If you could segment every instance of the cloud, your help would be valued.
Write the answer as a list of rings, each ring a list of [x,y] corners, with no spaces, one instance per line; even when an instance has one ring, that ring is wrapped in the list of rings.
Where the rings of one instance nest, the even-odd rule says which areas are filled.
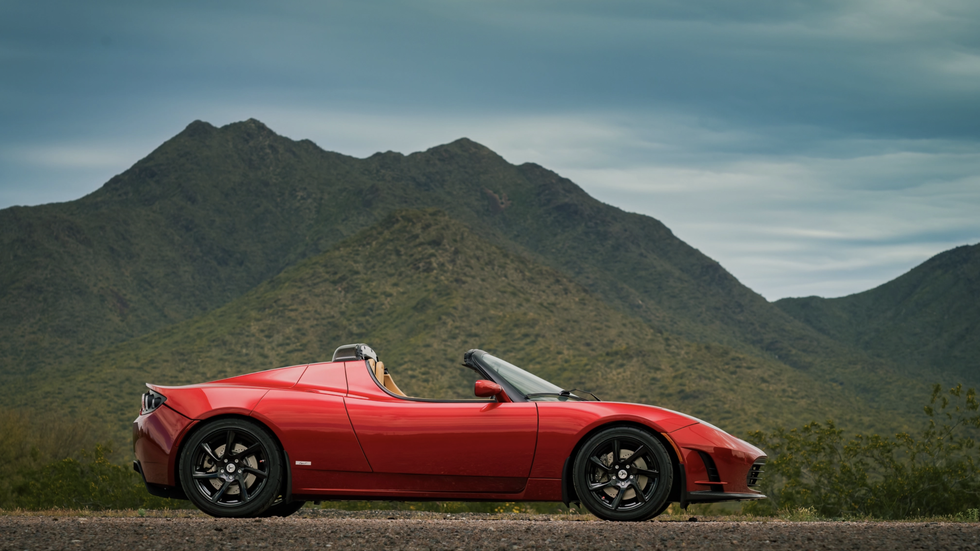
[[[980,242],[980,220],[975,214],[980,201],[980,154],[912,151],[840,158],[802,157],[754,157],[707,169],[656,164],[631,169],[605,168],[571,170],[569,175],[599,199],[659,218],[681,238],[716,259],[744,283],[770,299],[799,294],[833,296],[858,292],[897,276],[939,252],[961,244]],[[874,144],[873,149],[891,149],[888,144]]]
[[[980,124],[980,4],[971,0],[708,1],[652,0],[513,0],[339,1],[122,3],[100,0],[80,4],[63,0],[52,3],[4,3],[0,9],[0,156],[0,206],[77,198],[126,168],[196,118],[219,124],[255,117],[292,139],[311,138],[323,148],[364,157],[379,150],[418,151],[465,136],[487,145],[512,162],[535,162],[570,177],[602,201],[660,218],[681,237],[717,260],[768,299],[795,294],[840,295],[881,283],[946,248],[980,239],[977,224]]]
[[[46,144],[34,146],[13,146],[6,150],[2,155],[3,160],[8,163],[18,163],[43,167],[53,167],[73,169],[108,168],[114,169],[131,165],[143,150],[127,145],[108,145],[96,146],[88,144]]]

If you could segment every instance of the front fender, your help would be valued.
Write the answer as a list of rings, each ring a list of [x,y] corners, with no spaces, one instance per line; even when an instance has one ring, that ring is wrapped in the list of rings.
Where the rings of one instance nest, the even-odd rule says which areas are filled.
[[[687,426],[698,424],[698,419],[669,410],[637,404],[608,402],[538,402],[539,420],[538,442],[530,477],[535,478],[561,479],[565,462],[580,441],[595,428],[612,423],[629,423],[645,426],[657,433],[670,433]]]

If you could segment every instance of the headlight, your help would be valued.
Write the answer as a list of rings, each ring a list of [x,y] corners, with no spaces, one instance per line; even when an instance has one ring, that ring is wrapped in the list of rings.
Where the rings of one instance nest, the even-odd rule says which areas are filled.
[[[141,416],[150,413],[159,407],[166,401],[166,397],[156,392],[150,390],[142,395]]]

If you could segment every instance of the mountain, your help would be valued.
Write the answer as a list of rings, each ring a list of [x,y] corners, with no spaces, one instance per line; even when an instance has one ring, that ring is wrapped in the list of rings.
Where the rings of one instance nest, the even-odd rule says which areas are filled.
[[[723,371],[747,360],[777,378],[793,371],[803,378],[772,387],[791,396],[813,392],[823,417],[841,418],[840,404],[854,404],[853,411],[876,412],[862,423],[901,428],[942,373],[927,367],[913,374],[887,357],[877,357],[803,323],[741,284],[716,262],[677,238],[660,221],[600,203],[572,182],[535,164],[512,165],[490,150],[465,138],[409,156],[387,151],[362,160],[322,150],[310,141],[295,141],[279,136],[260,122],[251,120],[218,128],[199,120],[92,194],[70,203],[3,209],[0,218],[0,404],[32,401],[48,379],[101,380],[109,365],[92,360],[126,346],[147,347],[150,338],[205,319],[294,266],[325,253],[403,209],[440,209],[482,242],[557,273],[604,306],[599,317],[622,316],[640,329],[705,350],[703,381],[724,380]],[[273,368],[285,361],[311,361],[325,358],[304,343],[293,357],[287,342],[253,367]],[[235,355],[231,340],[208,353],[200,346],[183,358],[186,363]],[[408,341],[417,351],[438,344],[442,334],[432,331]],[[743,409],[782,419],[773,402],[746,403]],[[603,346],[595,342],[588,363],[601,379]],[[665,348],[674,365],[683,365],[686,348]],[[403,344],[371,338],[379,350],[395,349]],[[528,359],[541,359],[554,352],[542,344]],[[398,323],[412,324],[413,310],[400,310]],[[479,346],[476,328],[462,347]],[[800,421],[810,420],[809,409],[800,406]],[[183,363],[171,362],[175,380]],[[219,372],[202,367],[192,374]]]
[[[413,396],[433,398],[472,398],[472,380],[460,365],[464,351],[479,346],[565,387],[590,390],[604,399],[654,403],[702,416],[731,430],[746,431],[825,415],[830,408],[841,413],[840,420],[865,426],[877,413],[834,388],[774,360],[752,356],[724,346],[698,344],[664,334],[611,307],[560,272],[485,241],[441,210],[399,211],[325,252],[295,264],[237,299],[209,313],[104,350],[78,361],[70,374],[50,367],[28,377],[16,402],[50,408],[65,405],[72,416],[98,415],[108,419],[122,438],[137,409],[144,382],[176,384],[208,380],[266,368],[328,359],[339,344],[364,341],[376,347],[401,388]]]
[[[868,291],[840,298],[830,299],[815,297],[783,299],[774,303],[783,311],[829,337],[865,351],[876,357],[906,366],[912,372],[925,368],[944,372],[950,379],[972,386],[980,386],[980,261],[980,245],[958,247],[935,256],[898,278]]]

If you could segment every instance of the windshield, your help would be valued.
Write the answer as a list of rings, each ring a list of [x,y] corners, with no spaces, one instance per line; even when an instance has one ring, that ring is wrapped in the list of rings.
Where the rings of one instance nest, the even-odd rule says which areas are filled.
[[[562,392],[561,388],[524,370],[505,361],[485,353],[482,357],[483,363],[513,386],[520,392],[526,396],[539,393],[546,394],[550,393],[557,394]]]

